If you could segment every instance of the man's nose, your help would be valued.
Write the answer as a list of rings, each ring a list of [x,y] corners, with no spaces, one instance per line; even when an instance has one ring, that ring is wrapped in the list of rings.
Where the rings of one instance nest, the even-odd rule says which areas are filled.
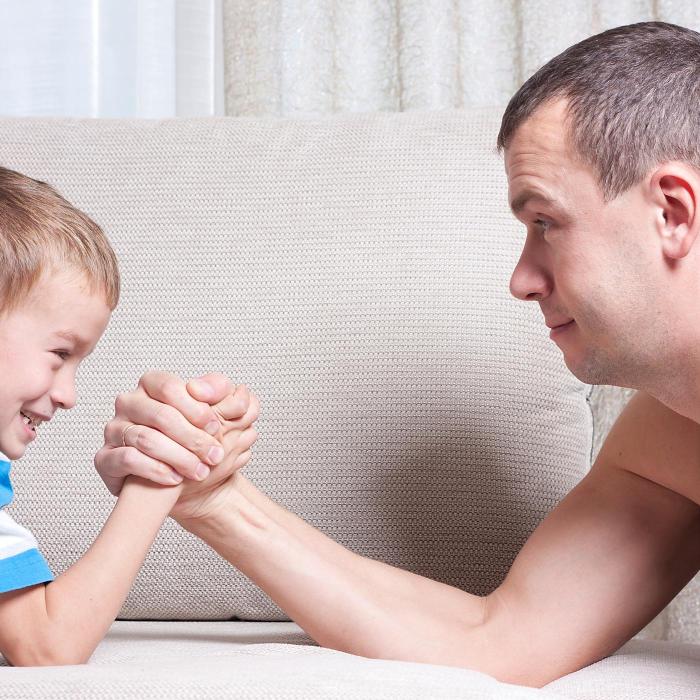
[[[529,254],[525,247],[512,274],[510,281],[510,291],[513,296],[523,301],[538,301],[548,296],[551,292],[551,279],[546,269]]]

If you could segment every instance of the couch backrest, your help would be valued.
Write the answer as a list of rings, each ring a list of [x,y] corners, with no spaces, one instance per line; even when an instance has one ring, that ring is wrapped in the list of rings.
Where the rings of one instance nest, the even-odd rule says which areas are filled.
[[[260,436],[246,474],[267,494],[352,550],[482,595],[497,587],[529,533],[589,469],[593,423],[587,401],[590,388],[568,373],[558,347],[550,341],[538,305],[512,299],[508,285],[525,233],[509,212],[502,161],[493,151],[500,113],[482,110],[431,113],[365,114],[310,120],[223,118],[162,121],[0,120],[0,163],[51,183],[105,227],[121,262],[124,295],[104,338],[79,375],[79,406],[40,429],[40,437],[13,470],[16,498],[12,514],[34,532],[56,573],[77,559],[96,535],[113,502],[92,467],[117,392],[134,387],[142,372],[157,367],[189,377],[217,369],[250,386],[261,398]],[[172,522],[166,523],[122,611],[123,617],[285,619],[284,614],[249,581]]]

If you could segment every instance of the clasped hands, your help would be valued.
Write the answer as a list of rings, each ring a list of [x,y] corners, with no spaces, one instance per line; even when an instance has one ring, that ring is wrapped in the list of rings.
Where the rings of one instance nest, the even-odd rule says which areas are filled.
[[[95,467],[112,494],[118,495],[127,476],[132,475],[160,484],[172,486],[180,484],[181,493],[170,515],[178,520],[206,517],[215,508],[221,490],[250,459],[252,446],[258,437],[253,424],[258,417],[260,406],[258,398],[244,385],[235,386],[223,374],[209,374],[186,382],[171,373],[152,371],[142,376],[135,390],[117,395],[115,403],[115,416],[105,425],[103,446],[95,455]]]

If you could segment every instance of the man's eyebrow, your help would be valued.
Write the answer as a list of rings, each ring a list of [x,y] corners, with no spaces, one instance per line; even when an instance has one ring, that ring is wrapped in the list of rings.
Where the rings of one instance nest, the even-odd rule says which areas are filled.
[[[556,203],[552,198],[548,197],[541,193],[531,190],[526,190],[513,199],[510,204],[510,208],[515,215],[519,214],[526,206],[531,201],[536,201],[543,202],[549,205],[555,205]]]

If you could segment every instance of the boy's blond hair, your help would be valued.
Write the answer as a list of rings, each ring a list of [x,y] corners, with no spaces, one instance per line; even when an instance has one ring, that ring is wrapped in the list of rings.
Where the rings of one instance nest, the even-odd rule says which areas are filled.
[[[85,214],[72,205],[51,186],[12,170],[0,167],[0,313],[5,313],[13,309],[29,292],[47,269],[74,269],[85,274],[92,291],[104,293],[107,305],[113,310],[118,303],[120,287],[118,264],[114,252],[101,228]]]

